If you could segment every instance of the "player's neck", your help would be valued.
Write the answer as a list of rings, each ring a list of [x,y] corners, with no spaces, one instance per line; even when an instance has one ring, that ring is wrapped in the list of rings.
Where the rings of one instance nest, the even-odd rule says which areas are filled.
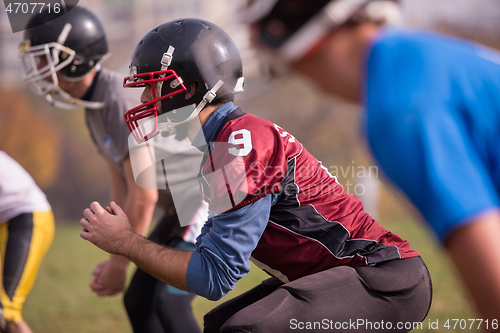
[[[219,107],[218,105],[216,106],[208,105],[200,112],[198,116],[200,121],[201,127],[205,123],[211,114]]]
[[[193,141],[196,136],[205,122],[207,121],[210,116],[220,105],[213,106],[211,105],[207,105],[198,115],[199,122],[193,121],[189,122],[188,125],[188,131],[187,135],[190,140]]]
[[[321,49],[307,58],[298,62],[294,67],[300,72],[314,81],[325,93],[341,97],[349,101],[358,103],[362,100],[363,85],[365,73],[367,50],[371,42],[377,34],[380,28],[376,25],[368,23],[364,23],[353,27],[342,28],[332,33]]]

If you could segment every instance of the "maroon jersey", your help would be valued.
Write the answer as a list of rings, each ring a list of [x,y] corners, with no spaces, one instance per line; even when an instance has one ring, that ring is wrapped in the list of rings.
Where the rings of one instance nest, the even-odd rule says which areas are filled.
[[[252,254],[255,264],[284,281],[289,281],[339,265],[357,266],[370,265],[389,260],[418,256],[419,254],[397,235],[385,229],[364,211],[362,202],[353,195],[346,193],[344,189],[322,164],[307,151],[297,139],[275,124],[249,114],[245,114],[224,124],[211,147],[211,151],[201,171],[206,184],[203,188],[204,196],[209,203],[210,209],[218,214],[245,206],[269,194],[276,194],[278,199],[271,208],[268,224]]]

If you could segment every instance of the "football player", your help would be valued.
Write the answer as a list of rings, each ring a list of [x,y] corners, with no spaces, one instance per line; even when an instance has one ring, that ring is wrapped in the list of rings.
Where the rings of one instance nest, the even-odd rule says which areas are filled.
[[[121,203],[129,217],[134,231],[143,236],[147,233],[157,201],[166,212],[149,237],[160,243],[182,248],[194,248],[194,241],[206,217],[206,204],[192,196],[187,199],[195,198],[190,204],[205,211],[205,216],[192,214],[188,223],[181,227],[170,194],[162,189],[165,200],[158,200],[158,190],[154,187],[145,188],[137,185],[129,154],[128,139],[130,134],[123,114],[140,100],[140,93],[122,88],[123,76],[100,66],[109,55],[106,34],[100,21],[91,11],[77,5],[60,17],[55,18],[56,14],[45,11],[33,16],[29,22],[25,34],[25,41],[21,43],[21,57],[26,70],[24,78],[37,94],[45,95],[46,99],[55,106],[70,109],[80,106],[85,108],[85,120],[94,144],[106,162],[111,186],[111,200]],[[125,294],[124,300],[128,315],[135,332],[200,332],[199,328],[192,314],[190,305],[194,296],[161,283],[137,269]],[[126,279],[126,270],[129,260],[122,256],[112,255],[109,260],[98,264],[92,273],[94,277],[90,284],[91,289],[101,296],[118,294],[123,291]]]
[[[25,301],[34,284],[41,263],[53,240],[55,227],[54,219],[50,205],[45,195],[36,184],[32,177],[13,159],[4,152],[0,150],[0,228],[1,278],[0,301],[0,332],[13,333],[31,333],[32,331],[28,324],[22,319],[22,308]]]
[[[276,1],[251,1],[242,15],[251,24],[253,39],[258,48],[272,57],[274,63],[284,64],[308,78],[322,91],[363,105],[365,109],[362,125],[374,156],[390,179],[402,190],[420,211],[449,253],[484,320],[496,320],[500,311],[500,266],[496,263],[500,262],[500,160],[498,146],[500,138],[500,54],[488,48],[466,41],[434,33],[384,26],[398,17],[398,3],[393,1],[343,0],[280,0]]]
[[[175,133],[178,139],[190,138],[193,146],[205,153],[198,178],[204,198],[209,204],[210,217],[203,227],[194,251],[184,251],[160,246],[132,232],[126,215],[115,202],[106,210],[95,201],[83,212],[81,237],[106,251],[126,256],[144,270],[173,286],[216,301],[224,296],[250,270],[250,260],[273,277],[240,296],[220,305],[204,317],[204,332],[282,332],[307,326],[322,321],[322,329],[335,329],[335,323],[341,324],[344,330],[350,321],[359,323],[358,328],[365,332],[377,332],[382,322],[396,332],[409,332],[411,323],[423,321],[430,307],[431,297],[431,281],[425,265],[417,252],[405,241],[380,225],[364,211],[360,199],[348,194],[326,168],[310,154],[296,138],[277,125],[244,112],[233,104],[234,94],[242,89],[242,64],[238,50],[228,35],[216,25],[199,19],[181,19],[162,24],[145,35],[133,53],[130,74],[124,86],[143,87],[142,108],[127,111],[127,119],[137,141],[154,140],[155,136]],[[141,130],[141,120],[151,116],[159,123],[147,132]]]

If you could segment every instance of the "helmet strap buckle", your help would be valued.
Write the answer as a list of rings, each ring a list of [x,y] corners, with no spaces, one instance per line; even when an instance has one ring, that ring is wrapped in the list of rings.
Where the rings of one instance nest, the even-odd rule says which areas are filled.
[[[170,65],[172,61],[173,55],[173,53],[175,49],[174,47],[170,45],[167,51],[163,55],[161,62],[162,67],[161,68],[162,71],[167,70]]]
[[[222,80],[219,80],[214,86],[211,90],[210,90],[204,95],[202,103],[205,102],[203,106],[201,107],[203,107],[207,104],[211,103],[215,98],[216,97],[216,93],[224,83]]]

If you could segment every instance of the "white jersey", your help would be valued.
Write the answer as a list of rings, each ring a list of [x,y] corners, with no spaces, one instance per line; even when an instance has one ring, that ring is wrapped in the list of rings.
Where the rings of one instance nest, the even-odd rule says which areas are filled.
[[[0,223],[3,223],[23,213],[39,212],[51,210],[51,207],[45,195],[36,184],[32,177],[13,159],[4,152],[0,150]]]

